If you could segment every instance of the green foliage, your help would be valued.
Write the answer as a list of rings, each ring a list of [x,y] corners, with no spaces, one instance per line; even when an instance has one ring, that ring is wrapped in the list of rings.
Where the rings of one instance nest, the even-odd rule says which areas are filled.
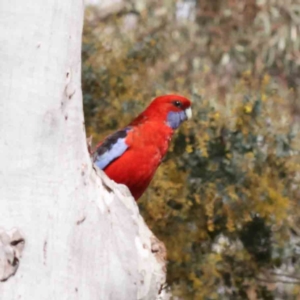
[[[179,288],[179,295],[192,299],[196,297],[200,299],[213,295],[215,290],[220,287],[230,289],[212,299],[229,299],[233,294],[235,299],[245,299],[250,282],[255,282],[256,293],[262,293],[266,286],[260,283],[260,276],[288,263],[289,258],[281,256],[291,245],[292,236],[290,230],[299,213],[297,209],[298,197],[295,198],[295,188],[298,184],[295,175],[299,170],[299,162],[295,151],[293,127],[281,127],[280,122],[289,117],[287,112],[282,109],[279,116],[280,105],[273,105],[280,100],[268,95],[264,102],[260,97],[243,97],[237,104],[229,120],[223,107],[212,108],[210,103],[204,101],[194,102],[196,114],[194,120],[184,134],[185,144],[180,135],[175,139],[174,146],[175,151],[169,155],[174,164],[169,165],[169,169],[163,169],[164,175],[158,174],[163,183],[155,181],[153,185],[158,198],[152,195],[143,204],[148,223],[153,224],[154,231],[159,233],[160,238],[166,242],[169,253],[169,282],[173,284],[185,282],[185,286]],[[182,172],[187,175],[182,184],[171,197],[164,190],[174,182],[171,174]]]
[[[177,134],[165,161],[158,171],[151,185],[139,204],[141,211],[150,227],[166,245],[168,250],[168,282],[174,296],[188,299],[295,299],[300,290],[300,278],[299,183],[299,140],[297,105],[289,101],[295,94],[289,88],[291,76],[298,74],[298,65],[292,58],[298,46],[299,39],[294,39],[295,31],[299,33],[298,8],[296,1],[289,1],[291,5],[283,7],[280,1],[200,1],[196,5],[197,16],[195,20],[180,20],[176,18],[176,1],[170,0],[162,3],[133,1],[116,15],[108,15],[103,21],[97,10],[87,10],[83,42],[83,83],[85,114],[87,131],[97,141],[115,129],[124,126],[145,107],[154,96],[172,91],[190,96],[193,101],[193,120],[182,127]],[[134,29],[126,27],[128,16],[134,17],[136,21]]]

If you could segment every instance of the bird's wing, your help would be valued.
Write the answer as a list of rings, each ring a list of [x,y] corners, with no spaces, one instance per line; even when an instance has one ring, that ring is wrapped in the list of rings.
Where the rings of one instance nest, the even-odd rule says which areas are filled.
[[[128,134],[132,129],[131,127],[127,127],[123,129],[115,132],[107,137],[96,149],[93,155],[93,160],[96,165],[102,170],[106,168],[109,164],[117,158],[121,156],[129,147],[130,146],[126,143],[126,139]]]

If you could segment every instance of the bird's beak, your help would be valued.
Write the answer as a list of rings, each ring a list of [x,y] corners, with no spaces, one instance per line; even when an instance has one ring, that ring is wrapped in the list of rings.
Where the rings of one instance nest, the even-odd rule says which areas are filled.
[[[186,116],[188,120],[192,118],[192,111],[191,107],[190,107],[186,109],[185,112]]]

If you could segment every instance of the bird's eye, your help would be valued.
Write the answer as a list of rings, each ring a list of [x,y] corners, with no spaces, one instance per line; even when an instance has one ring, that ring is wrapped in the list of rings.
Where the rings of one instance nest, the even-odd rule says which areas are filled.
[[[180,101],[176,100],[173,102],[173,105],[176,107],[182,107],[182,103]]]

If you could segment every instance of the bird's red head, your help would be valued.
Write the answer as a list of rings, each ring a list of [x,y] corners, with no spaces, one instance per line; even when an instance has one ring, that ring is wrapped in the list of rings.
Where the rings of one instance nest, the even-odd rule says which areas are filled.
[[[154,99],[148,107],[142,114],[147,117],[161,121],[165,122],[174,129],[178,128],[181,123],[186,120],[191,118],[192,114],[191,105],[191,101],[186,98],[182,96],[173,94],[166,95],[160,96]]]

